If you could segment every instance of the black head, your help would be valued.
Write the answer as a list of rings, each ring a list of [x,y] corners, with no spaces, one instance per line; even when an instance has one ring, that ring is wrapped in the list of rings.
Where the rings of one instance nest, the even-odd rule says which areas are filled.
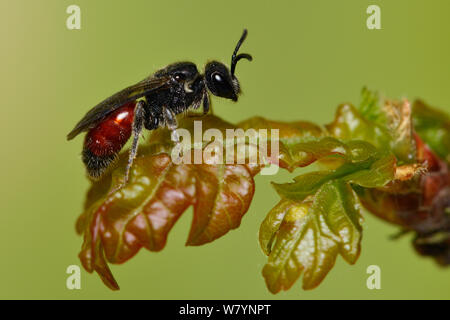
[[[231,63],[231,68],[230,70],[222,63],[215,61],[209,62],[205,67],[205,81],[208,89],[213,95],[237,101],[240,90],[240,86],[238,80],[234,74],[237,62],[241,59],[244,58],[250,61],[252,60],[251,55],[244,53],[237,55],[239,49],[247,35],[247,30],[245,30],[237,44],[232,56]]]

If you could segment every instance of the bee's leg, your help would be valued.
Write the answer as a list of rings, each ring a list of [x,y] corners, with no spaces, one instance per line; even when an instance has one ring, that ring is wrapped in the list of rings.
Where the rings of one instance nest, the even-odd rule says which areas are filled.
[[[173,142],[178,143],[180,139],[178,134],[176,131],[178,125],[175,114],[169,109],[171,108],[163,107],[163,115],[165,123],[167,127],[171,132],[171,138]]]
[[[125,173],[125,179],[124,177],[125,184],[128,182],[129,174],[132,165],[135,158],[137,154],[138,146],[140,135],[142,131],[144,122],[144,109],[145,101],[139,101],[136,107],[135,111],[135,115],[133,123],[133,137],[132,146],[130,150],[129,156]]]
[[[200,101],[198,102],[199,104],[203,103],[203,109],[202,113],[189,113],[188,112],[187,117],[193,118],[196,117],[200,117],[204,116],[210,112],[211,110],[211,114],[213,114],[209,96],[207,92],[205,91],[202,96]]]
[[[210,102],[209,96],[207,92],[206,91],[203,95],[203,115],[206,115],[211,109],[211,114],[213,114],[212,108]]]
[[[137,104],[135,110],[134,118],[132,126],[133,139],[131,148],[129,154],[127,165],[125,170],[125,174],[122,182],[111,191],[110,190],[110,194],[115,192],[119,190],[127,184],[129,179],[129,174],[134,160],[137,154],[139,139],[141,133],[143,128],[145,116],[144,115],[144,110],[145,102],[141,100]]]

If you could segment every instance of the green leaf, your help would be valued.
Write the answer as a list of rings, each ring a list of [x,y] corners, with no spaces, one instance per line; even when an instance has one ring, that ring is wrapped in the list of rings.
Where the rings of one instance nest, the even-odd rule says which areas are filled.
[[[344,177],[343,180],[351,183],[357,185],[368,188],[375,188],[384,186],[394,179],[395,175],[396,163],[397,162],[396,158],[393,154],[389,153],[386,155],[382,156],[377,160],[372,163],[369,168],[357,171]]]
[[[384,186],[395,178],[396,158],[390,151],[379,151],[371,144],[361,141],[350,141],[346,143],[339,142],[341,149],[346,151],[339,154],[344,163],[335,169],[307,173],[296,177],[292,183],[282,184],[272,184],[282,199],[269,213],[260,228],[260,245],[270,259],[262,271],[269,289],[273,293],[290,288],[303,271],[303,289],[311,289],[318,285],[334,265],[337,255],[341,254],[348,263],[355,263],[360,251],[361,230],[360,221],[361,217],[357,207],[356,195],[352,189],[352,185],[365,188],[376,188]],[[324,146],[333,145],[325,142]]]
[[[369,90],[367,87],[364,87],[361,92],[361,101],[358,109],[363,117],[371,121],[377,122],[378,121],[383,121],[384,114],[381,111],[381,98],[378,92]]]
[[[334,155],[339,156],[346,158],[351,157],[351,151],[347,145],[337,139],[330,137],[326,137],[318,139],[299,143],[290,147],[288,150],[289,151],[290,163],[293,168],[298,167],[303,167],[307,166],[320,159],[330,156]]]
[[[342,181],[336,180],[325,184],[317,191],[313,201],[297,202],[283,199],[272,211],[263,223],[260,230],[260,243],[265,253],[269,255],[268,261],[263,270],[263,275],[269,290],[273,293],[289,289],[303,272],[303,289],[311,289],[319,285],[329,271],[334,265],[337,255],[341,254],[348,263],[354,264],[360,254],[361,227],[360,223],[361,217],[357,208],[355,195],[349,186]]]
[[[260,245],[263,251],[267,256],[271,253],[272,246],[281,224],[282,223],[286,213],[293,207],[295,211],[299,204],[293,201],[281,200],[268,214],[264,220],[260,227],[259,238]]]
[[[427,105],[422,100],[416,100],[413,106],[413,113],[414,129],[419,135],[439,157],[449,163],[450,163],[450,116],[442,111],[433,108]]]
[[[312,195],[326,182],[334,178],[333,171],[317,171],[315,172],[308,173],[295,177],[295,182],[282,184],[272,183],[273,186],[279,195],[284,198],[291,200],[297,201],[301,201],[305,200],[308,196]]]
[[[373,121],[362,116],[356,108],[349,104],[343,104],[338,107],[334,121],[326,126],[327,130],[332,136],[344,141],[355,140],[362,140],[372,144],[376,147],[385,147],[390,145],[390,136],[385,130],[376,125]]]
[[[307,122],[280,122],[270,121],[260,117],[255,117],[241,123],[237,126],[245,130],[252,129],[256,130],[265,129],[275,130],[279,130],[279,153],[277,158],[280,167],[285,168],[291,171],[299,167],[305,167],[319,160],[329,166],[334,166],[349,161],[362,161],[373,155],[376,149],[371,143],[361,140],[347,140],[325,135],[325,131],[319,127]],[[271,143],[275,143],[275,137],[269,134],[267,140]],[[272,160],[275,160],[272,156]]]
[[[324,136],[324,130],[319,126],[313,123],[305,121],[300,121],[286,122],[269,120],[262,117],[253,117],[237,124],[236,126],[245,130],[249,129],[253,129],[257,130],[262,129],[267,129],[269,134],[269,140],[271,139],[270,130],[275,129],[279,130],[279,138],[282,143],[286,145],[294,145],[309,138],[316,138]]]
[[[326,126],[331,135],[344,141],[354,139],[363,140],[371,143],[378,148],[387,148],[394,153],[397,159],[400,164],[407,164],[415,162],[416,149],[412,123],[411,108],[409,101],[405,99],[401,101],[389,100],[382,100],[378,93],[372,92],[364,88],[362,92],[362,100],[358,110],[349,104],[341,105],[338,109],[334,122]]]
[[[296,177],[292,183],[279,184],[273,183],[273,185],[278,194],[283,198],[296,201],[302,201],[313,194],[325,183],[332,180],[341,179],[352,184],[369,188],[382,187],[394,179],[396,166],[396,159],[394,155],[388,152],[384,153],[378,151],[369,144],[365,144],[361,142],[349,143],[350,149],[354,152],[349,152],[349,156],[344,164],[334,170],[310,172]]]

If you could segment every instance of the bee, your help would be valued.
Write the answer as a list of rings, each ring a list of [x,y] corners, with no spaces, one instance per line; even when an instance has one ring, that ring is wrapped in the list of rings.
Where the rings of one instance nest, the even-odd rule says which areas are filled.
[[[252,60],[252,56],[245,53],[237,54],[247,35],[246,28],[236,46],[231,59],[230,69],[223,63],[216,61],[208,62],[204,69],[204,75],[199,73],[195,64],[191,62],[180,62],[172,64],[158,71],[136,84],[122,90],[101,102],[93,108],[76,124],[74,128],[67,136],[68,141],[72,139],[82,132],[87,131],[84,142],[82,154],[82,159],[85,165],[88,177],[94,180],[100,179],[116,160],[119,152],[133,134],[132,143],[125,172],[123,186],[127,183],[133,162],[137,154],[139,138],[144,128],[150,131],[165,125],[172,133],[172,140],[178,142],[178,137],[176,133],[177,125],[176,115],[191,109],[198,109],[203,104],[203,116],[210,111],[210,94],[237,102],[241,90],[239,82],[235,75],[236,64],[242,59]]]

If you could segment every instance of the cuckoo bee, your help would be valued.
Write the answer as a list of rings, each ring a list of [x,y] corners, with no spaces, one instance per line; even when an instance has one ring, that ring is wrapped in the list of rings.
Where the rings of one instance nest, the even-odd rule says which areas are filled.
[[[237,54],[248,33],[245,29],[232,54],[230,69],[221,62],[213,61],[207,63],[204,70],[204,75],[199,73],[195,64],[191,62],[180,62],[171,64],[136,84],[122,90],[101,102],[93,108],[76,124],[74,128],[67,136],[68,141],[72,139],[82,132],[87,131],[84,142],[82,154],[82,159],[86,167],[88,176],[94,180],[99,180],[115,160],[119,152],[133,134],[132,143],[126,168],[123,185],[127,183],[130,169],[137,154],[139,138],[144,128],[150,130],[165,126],[172,131],[172,139],[176,141],[177,115],[191,109],[197,109],[203,104],[203,115],[208,113],[210,108],[210,94],[237,102],[240,91],[239,82],[235,75],[236,64],[242,59],[252,60],[252,56],[245,53]]]

